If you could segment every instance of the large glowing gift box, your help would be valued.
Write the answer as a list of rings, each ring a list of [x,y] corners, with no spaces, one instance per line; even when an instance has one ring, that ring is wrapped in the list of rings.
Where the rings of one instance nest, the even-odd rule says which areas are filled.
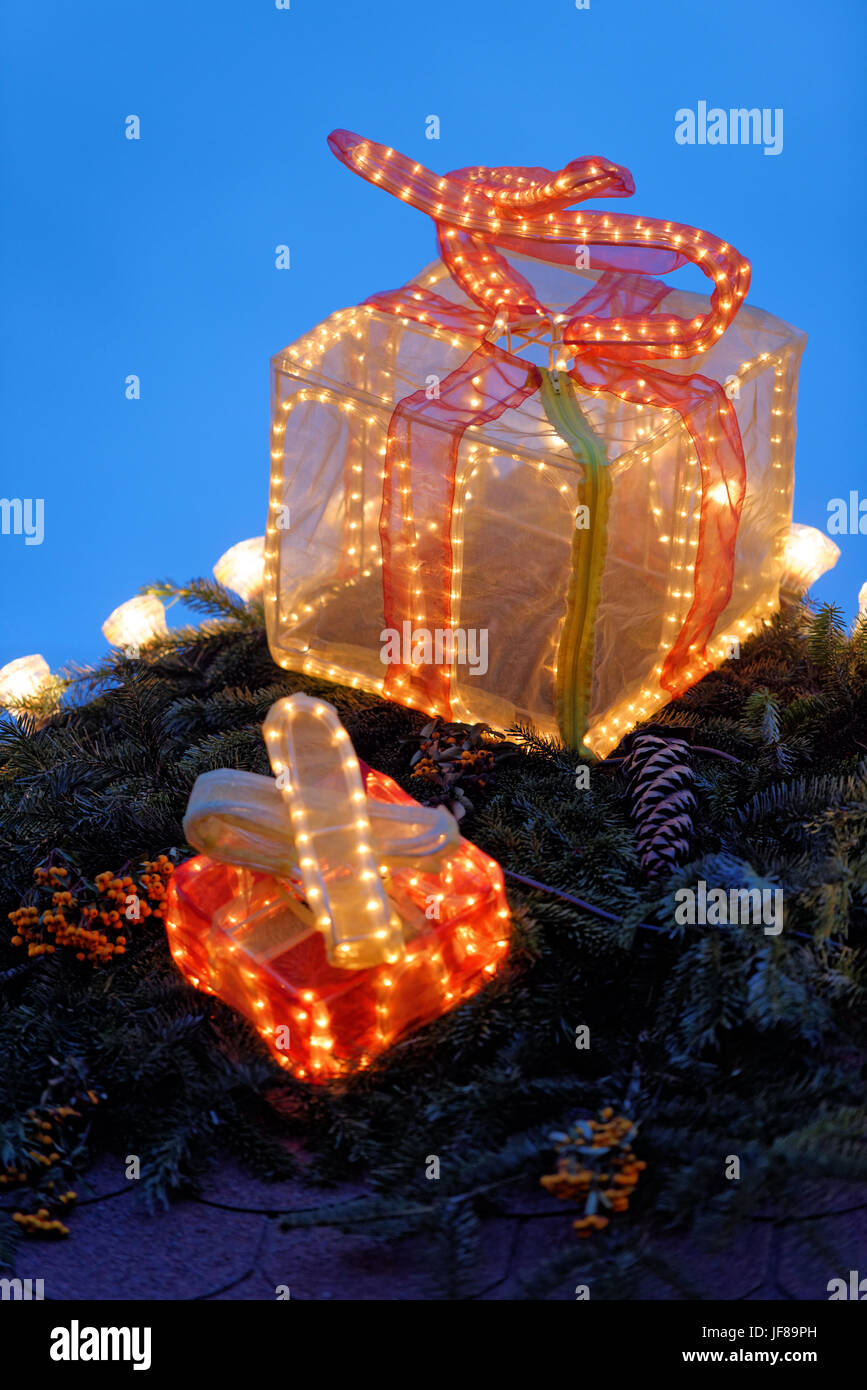
[[[434,218],[442,256],[405,287],[336,313],[272,360],[272,475],[264,586],[269,639],[276,661],[445,716],[506,727],[521,720],[603,756],[638,721],[699,680],[778,607],[780,579],[791,517],[796,388],[804,335],[745,303],[750,264],[726,242],[691,226],[610,212],[566,209],[587,199],[631,194],[630,172],[601,158],[576,160],[563,170],[470,168],[440,178],[389,149],[339,130],[330,147],[349,168]],[[671,287],[659,277],[686,265],[698,267],[711,281],[711,298]]]
[[[456,822],[444,808],[422,808],[385,775],[369,769],[365,784],[347,734],[331,704],[297,694],[277,702],[265,721],[265,735],[275,779],[228,769],[202,774],[194,785],[184,823],[188,841],[206,852],[180,865],[172,878],[167,915],[168,938],[174,960],[191,984],[218,997],[250,1018],[278,1062],[302,1078],[319,1081],[366,1066],[397,1038],[453,1008],[491,979],[508,950],[508,910],[499,865],[459,835]]]

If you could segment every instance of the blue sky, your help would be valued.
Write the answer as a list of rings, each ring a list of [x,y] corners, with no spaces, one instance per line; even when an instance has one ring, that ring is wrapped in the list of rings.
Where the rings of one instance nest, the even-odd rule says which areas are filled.
[[[829,499],[859,487],[867,499],[867,469],[845,421],[860,418],[863,393],[861,280],[854,261],[863,237],[863,121],[858,82],[864,63],[865,7],[854,0],[752,0],[748,6],[709,7],[692,0],[592,0],[584,11],[571,0],[438,0],[292,0],[288,12],[269,0],[82,0],[5,0],[0,27],[3,208],[0,496],[46,499],[43,544],[0,535],[0,663],[39,650],[52,665],[96,659],[105,646],[99,627],[110,610],[151,579],[204,575],[233,542],[263,532],[268,488],[268,368],[270,355],[335,309],[404,282],[434,255],[433,228],[426,218],[354,177],[328,153],[325,136],[337,125],[368,135],[443,171],[477,163],[562,165],[581,154],[603,154],[632,169],[638,193],[614,208],[704,226],[725,238],[753,260],[751,300],[808,332],[799,403],[795,518],[823,527]],[[784,109],[784,146],[776,157],[750,146],[680,146],[674,141],[675,111],[707,104]],[[814,592],[854,613],[858,588],[867,578],[867,536],[839,536],[844,556]],[[126,140],[123,122],[132,113],[141,119],[141,140]],[[275,269],[275,246],[291,246],[291,270]],[[141,400],[125,400],[125,378],[141,378]],[[429,114],[440,117],[440,141],[424,138]]]

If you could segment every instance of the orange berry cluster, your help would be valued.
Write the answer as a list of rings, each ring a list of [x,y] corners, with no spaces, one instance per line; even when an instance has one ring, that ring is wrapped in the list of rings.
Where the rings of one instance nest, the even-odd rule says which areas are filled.
[[[65,1236],[69,1234],[69,1227],[55,1218],[51,1218],[48,1209],[43,1207],[36,1213],[26,1214],[18,1212],[14,1213],[12,1219],[26,1234],[50,1236]]]
[[[77,1195],[59,1175],[58,1165],[67,1163],[64,1154],[70,1147],[64,1131],[78,1129],[85,1118],[85,1108],[98,1105],[100,1097],[94,1090],[90,1089],[81,1095],[73,1095],[68,1105],[43,1104],[38,1110],[27,1110],[26,1142],[33,1146],[25,1150],[26,1161],[22,1167],[11,1164],[0,1170],[0,1186],[28,1186],[33,1199],[43,1201],[35,1211],[14,1211],[12,1219],[25,1234],[58,1237],[68,1235],[68,1227],[56,1217],[56,1212],[70,1207],[77,1199]]]
[[[557,1132],[551,1136],[558,1156],[557,1171],[539,1179],[544,1189],[562,1200],[584,1202],[584,1215],[572,1223],[580,1238],[587,1238],[593,1231],[605,1229],[611,1218],[599,1210],[600,1206],[613,1213],[627,1211],[630,1197],[646,1164],[635,1157],[631,1145],[638,1128],[627,1116],[615,1115],[611,1107],[601,1110],[598,1120],[579,1121],[567,1132]]]
[[[154,861],[147,860],[143,862],[141,880],[146,892],[147,903],[142,903],[142,908],[148,906],[148,912],[141,915],[153,915],[161,918],[165,917],[168,883],[174,870],[174,864],[167,856],[161,855]]]
[[[59,948],[70,948],[78,960],[97,966],[125,953],[128,939],[125,933],[127,922],[164,916],[167,887],[174,865],[163,854],[156,860],[143,862],[140,884],[128,876],[120,878],[108,871],[97,874],[92,891],[83,880],[77,897],[65,885],[69,870],[58,865],[42,866],[34,870],[37,899],[44,900],[49,893],[51,902],[42,907],[34,903],[25,904],[7,914],[15,932],[11,939],[12,946],[26,947],[29,957],[52,954]],[[94,901],[80,902],[81,895],[90,896]]]

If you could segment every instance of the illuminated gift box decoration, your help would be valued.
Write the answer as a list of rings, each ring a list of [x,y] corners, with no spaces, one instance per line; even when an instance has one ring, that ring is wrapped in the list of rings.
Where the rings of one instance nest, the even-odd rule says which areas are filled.
[[[201,775],[193,788],[184,824],[189,843],[206,852],[180,865],[171,879],[166,922],[172,958],[195,987],[216,995],[251,1019],[277,1061],[301,1078],[321,1081],[365,1066],[396,1039],[466,1000],[493,976],[508,951],[508,912],[501,870],[494,860],[460,837],[456,822],[444,808],[422,808],[385,775],[369,769],[365,785],[348,737],[331,705],[302,694],[278,701],[265,721],[265,735],[275,779],[227,769]]]
[[[692,685],[775,610],[791,516],[796,386],[804,335],[745,301],[749,262],[713,234],[680,224],[601,211],[564,211],[587,198],[626,196],[634,189],[628,171],[601,158],[576,160],[557,175],[545,169],[468,169],[440,178],[391,150],[339,130],[329,138],[332,149],[351,169],[433,217],[442,255],[410,284],[339,312],[272,360],[272,484],[266,550],[265,601],[271,650],[280,664],[370,690],[441,716],[505,727],[522,720],[604,756],[637,721]],[[690,262],[713,281],[711,298],[672,288],[658,278]]]

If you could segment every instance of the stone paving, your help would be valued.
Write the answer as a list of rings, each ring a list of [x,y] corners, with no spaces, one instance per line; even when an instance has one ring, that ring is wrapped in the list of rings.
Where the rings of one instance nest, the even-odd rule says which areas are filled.
[[[47,1299],[274,1300],[278,1286],[288,1286],[292,1299],[379,1300],[429,1300],[443,1297],[429,1274],[435,1237],[414,1235],[396,1243],[326,1227],[279,1230],[278,1213],[365,1195],[363,1183],[323,1191],[297,1181],[258,1181],[226,1163],[207,1175],[198,1198],[176,1200],[168,1211],[146,1212],[120,1166],[103,1159],[78,1186],[81,1202],[70,1218],[70,1237],[55,1243],[23,1241],[14,1273],[23,1278],[44,1278]],[[803,1217],[783,1229],[768,1221],[747,1221],[724,1250],[699,1251],[688,1235],[676,1234],[658,1246],[668,1263],[681,1270],[704,1298],[771,1300],[827,1298],[827,1280],[858,1270],[867,1277],[867,1189],[862,1185],[823,1182],[804,1190]],[[465,1297],[496,1300],[521,1298],[520,1281],[537,1262],[556,1251],[558,1242],[572,1241],[569,1210],[552,1207],[547,1195],[528,1190],[513,1198],[503,1213],[484,1218],[477,1279]],[[681,1296],[660,1280],[649,1278],[639,1288],[642,1299],[673,1299]],[[551,1297],[574,1300],[574,1275]]]

